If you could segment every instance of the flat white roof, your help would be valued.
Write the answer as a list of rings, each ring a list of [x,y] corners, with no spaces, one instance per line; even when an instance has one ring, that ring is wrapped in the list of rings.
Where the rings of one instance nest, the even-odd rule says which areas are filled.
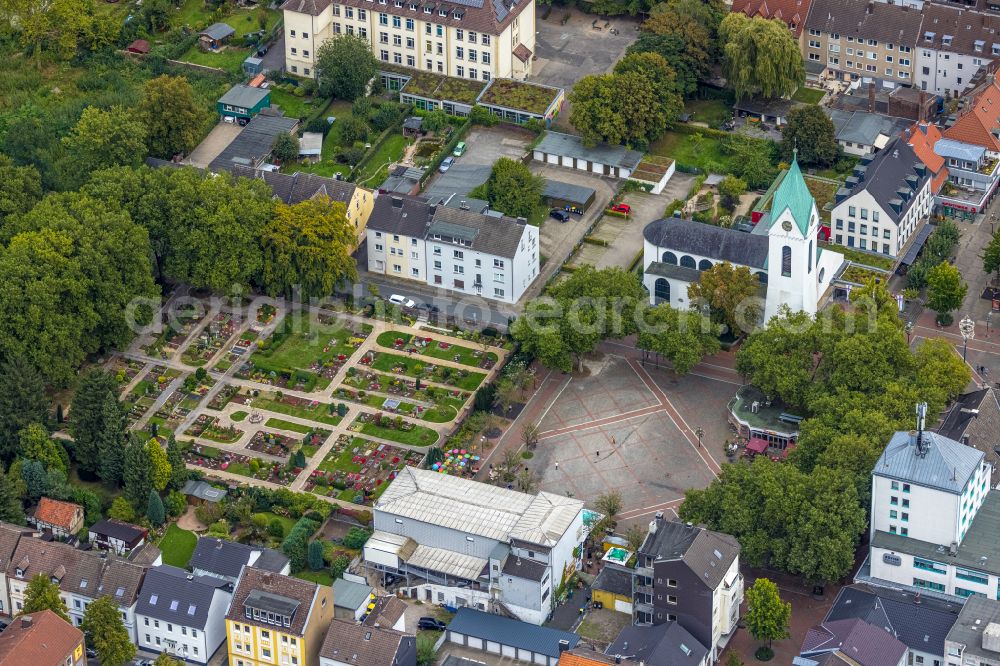
[[[453,551],[423,545],[419,545],[407,561],[409,565],[469,580],[476,580],[488,565],[488,561],[485,559],[463,554]]]
[[[532,495],[458,477],[407,466],[399,474],[376,503],[374,508],[379,511],[501,541],[507,541],[512,538],[545,546],[554,546],[572,525],[585,506],[582,501],[545,492]]]

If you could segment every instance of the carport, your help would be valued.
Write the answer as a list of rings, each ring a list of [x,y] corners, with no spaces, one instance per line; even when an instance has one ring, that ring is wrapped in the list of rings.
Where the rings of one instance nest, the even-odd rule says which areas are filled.
[[[628,178],[639,164],[642,158],[642,153],[619,146],[601,143],[592,148],[585,147],[580,136],[549,131],[533,150],[533,159],[546,163],[619,178]]]
[[[546,204],[552,207],[562,208],[566,206],[578,207],[586,211],[594,201],[596,194],[594,189],[568,183],[546,179],[542,197]]]
[[[573,648],[581,638],[577,634],[534,625],[505,617],[468,608],[460,608],[446,629],[446,641],[491,654],[500,655],[543,666],[556,666],[562,652]]]

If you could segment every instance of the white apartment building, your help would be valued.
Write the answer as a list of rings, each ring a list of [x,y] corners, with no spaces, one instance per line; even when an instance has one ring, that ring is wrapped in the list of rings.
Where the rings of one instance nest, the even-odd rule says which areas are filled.
[[[870,578],[867,582],[918,591],[939,596],[966,598],[975,594],[996,598],[1000,581],[1000,553],[996,541],[997,530],[1000,525],[1000,491],[991,491],[989,485],[992,468],[981,451],[932,432],[896,432],[872,471],[872,487],[870,541]]]
[[[958,97],[968,88],[970,82],[981,67],[1000,56],[1000,17],[988,13],[934,3],[927,3],[922,10],[923,20],[921,33],[915,45],[917,57],[914,86],[945,97]]]
[[[286,71],[294,75],[314,78],[316,52],[325,41],[342,34],[352,34],[367,38],[377,58],[383,62],[460,78],[488,81],[492,78],[508,78],[523,80],[531,73],[531,64],[535,46],[535,0],[340,0],[286,0],[281,7],[284,17]]]
[[[378,197],[366,228],[368,272],[415,281],[454,293],[478,296],[507,303],[516,303],[539,274],[539,246],[538,229],[523,220],[432,204],[421,198],[394,194]]]
[[[839,244],[893,257],[897,256],[917,229],[924,225],[934,205],[934,199],[931,189],[932,175],[908,143],[897,137],[876,154],[865,156],[855,168],[854,172],[836,194],[831,216],[832,224],[832,240]]]
[[[424,469],[406,467],[374,505],[374,533],[364,547],[364,559],[369,569],[398,576],[404,593],[423,602],[473,608],[493,614],[505,610],[525,622],[541,625],[550,614],[555,589],[561,584],[564,575],[579,568],[582,553],[578,548],[589,533],[583,522],[583,501],[544,492],[532,495]]]
[[[232,584],[215,577],[193,575],[182,569],[162,564],[148,571],[140,591],[136,609],[137,631],[137,644],[141,649],[153,652],[164,652],[190,662],[206,663],[226,638],[226,616],[232,596]]]

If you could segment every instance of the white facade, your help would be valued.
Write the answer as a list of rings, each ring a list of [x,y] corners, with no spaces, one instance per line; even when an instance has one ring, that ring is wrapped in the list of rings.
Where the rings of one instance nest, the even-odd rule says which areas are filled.
[[[206,664],[211,656],[226,639],[226,624],[225,620],[232,594],[220,589],[215,592],[205,627],[201,628],[181,625],[142,615],[137,615],[136,643],[141,649],[153,652],[165,652],[188,661]]]
[[[971,55],[922,46],[919,41],[916,46],[917,59],[915,75],[915,87],[942,96],[959,97],[968,87],[969,83],[980,68],[999,55],[1000,51],[994,51],[994,55],[990,57],[991,44],[984,44],[984,53]]]
[[[81,626],[86,608],[96,599],[83,595],[60,591],[60,597],[66,605],[71,622],[76,628]],[[30,580],[20,580],[16,579],[9,579],[9,584],[12,614],[16,614],[23,609],[26,587]],[[119,611],[126,629],[132,642],[136,641],[135,603],[129,606],[119,606]]]
[[[897,224],[885,210],[889,203],[879,201],[867,190],[863,190],[835,205],[831,212],[832,227],[831,240],[838,244],[895,257],[913,234],[924,222],[929,215],[934,202],[931,193],[931,179],[927,179]]]
[[[995,599],[1000,577],[993,574],[967,567],[961,567],[949,561],[947,552],[933,558],[916,556],[905,552],[886,548],[872,547],[870,551],[871,571],[872,577],[910,588],[918,588],[946,595],[964,598],[976,593]]]
[[[484,81],[494,78],[508,78],[523,80],[531,73],[531,57],[525,63],[513,54],[520,44],[533,53],[535,49],[535,0],[521,0],[510,10],[515,17],[497,33],[481,32],[480,21],[472,22],[468,12],[494,12],[490,2],[478,8],[460,3],[450,6],[438,4],[437,8],[411,0],[366,0],[360,3],[331,3],[315,15],[295,1],[284,5],[285,65],[288,72],[300,76],[315,77],[315,54],[325,41],[341,34],[354,34],[368,39],[375,57],[385,63],[461,78]]]
[[[720,585],[713,592],[713,624],[712,629],[713,637],[711,655],[714,661],[733,635],[737,627],[739,619],[740,606],[743,600],[744,584],[743,577],[739,570],[740,557],[736,557],[730,566]]]

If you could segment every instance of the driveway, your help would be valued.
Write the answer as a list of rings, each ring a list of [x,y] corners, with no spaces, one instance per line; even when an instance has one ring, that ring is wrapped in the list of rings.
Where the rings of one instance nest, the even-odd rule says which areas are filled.
[[[547,19],[542,20],[543,8],[539,5],[536,12],[536,25],[535,60],[529,81],[564,88],[568,90],[585,75],[607,73],[623,55],[628,46],[638,37],[639,20],[628,17],[613,17],[606,21],[597,18],[593,15],[562,7],[553,7]],[[567,13],[570,18],[564,25],[561,20]],[[618,34],[612,34],[611,29],[617,30]],[[596,18],[597,28],[592,26]]]
[[[205,169],[233,140],[244,129],[237,124],[225,123],[220,121],[205,138],[192,152],[183,163]]]
[[[488,179],[493,163],[503,156],[519,160],[525,153],[527,146],[534,137],[531,132],[500,126],[491,128],[481,127],[474,127],[465,138],[467,149],[464,155],[456,159],[454,165],[445,173],[438,173],[431,177],[423,195],[429,198],[444,198],[452,194],[464,195]]]
[[[283,71],[285,62],[284,53],[285,55],[285,40],[283,30],[278,39],[269,45],[269,50],[262,59],[262,66],[265,71]]]

